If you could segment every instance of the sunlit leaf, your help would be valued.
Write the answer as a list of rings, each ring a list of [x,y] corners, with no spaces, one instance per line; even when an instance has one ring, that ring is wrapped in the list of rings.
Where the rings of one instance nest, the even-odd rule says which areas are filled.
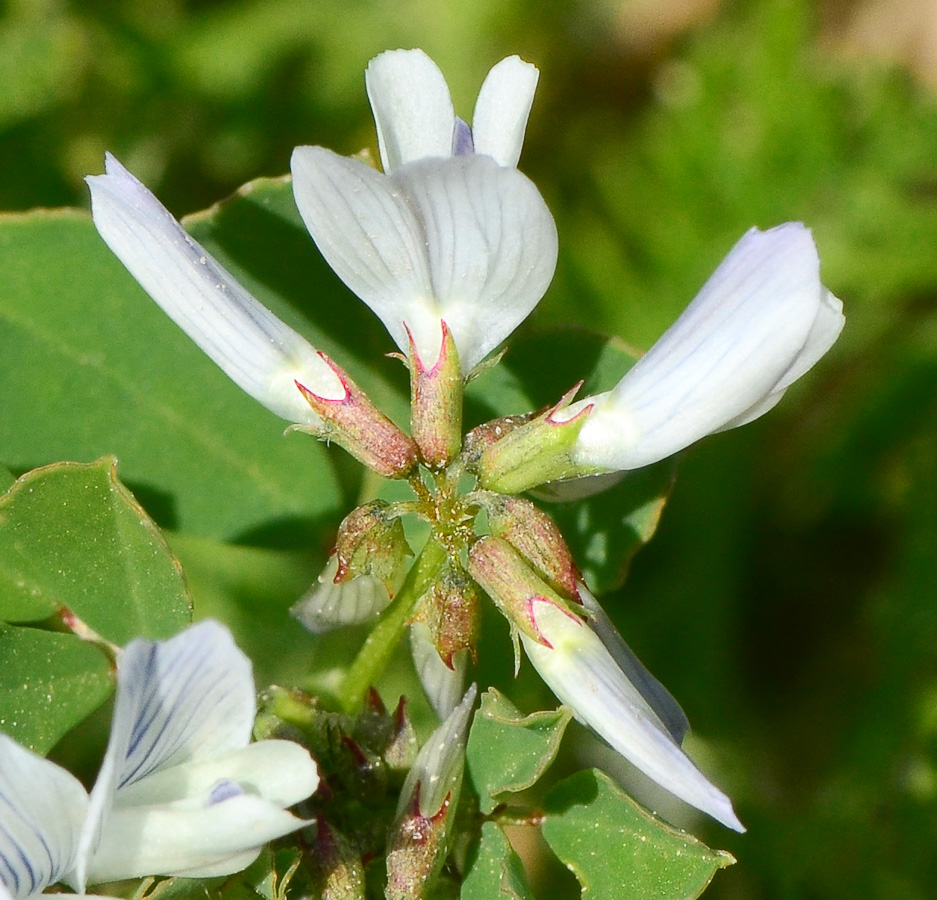
[[[562,737],[571,716],[564,706],[552,711],[536,712],[525,716],[500,692],[492,687],[482,695],[481,704],[471,728],[467,750],[468,771],[478,793],[481,811],[487,814],[498,804],[500,795],[524,790],[534,784],[554,760]]]
[[[490,900],[501,897],[511,900],[534,900],[521,861],[498,825],[491,821],[483,823],[477,855],[471,863],[462,885],[461,900]]]
[[[113,687],[113,679],[109,662],[100,650],[72,635],[0,624],[0,730],[41,755],[47,753],[65,733],[97,708],[109,695]]]
[[[121,645],[135,637],[166,638],[181,629],[190,620],[190,606],[182,572],[155,526],[117,478],[114,459],[105,459],[94,464],[60,463],[25,474],[0,500],[0,612],[7,621],[29,621],[45,618],[65,608],[105,639]]]
[[[618,900],[623,897],[639,897],[643,900],[691,900],[703,892],[717,870],[734,863],[733,857],[726,852],[712,850],[691,836],[671,828],[645,811],[599,770],[584,770],[566,779],[551,790],[546,799],[543,835],[562,862],[573,871],[580,883],[583,895],[598,900]]]

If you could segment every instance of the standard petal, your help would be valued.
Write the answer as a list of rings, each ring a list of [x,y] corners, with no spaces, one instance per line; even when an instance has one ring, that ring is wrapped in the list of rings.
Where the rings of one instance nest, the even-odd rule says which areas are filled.
[[[438,717],[444,721],[463,698],[469,656],[469,652],[466,648],[453,654],[451,669],[442,659],[434,644],[429,626],[422,622],[414,622],[410,628],[411,652],[415,668],[426,696]]]
[[[75,861],[80,830],[88,808],[88,795],[79,781],[63,769],[24,748],[8,736],[0,734],[0,887],[16,898],[24,898],[40,892],[68,875]]]
[[[291,163],[295,201],[307,228],[324,258],[349,288],[368,305],[381,320],[402,352],[406,353],[409,347],[404,321],[405,312],[423,306],[432,312],[434,305],[423,227],[407,200],[391,180],[357,160],[345,158],[320,147],[299,147],[294,150]],[[439,314],[433,314],[438,327]]]
[[[229,874],[247,866],[265,843],[301,828],[306,823],[263,798],[246,794],[237,794],[219,802],[199,808],[184,806],[160,805],[115,809],[108,818],[100,842],[88,869],[88,882],[95,883],[145,876],[185,874],[194,877]]]
[[[403,164],[426,157],[448,157],[452,151],[455,117],[448,87],[442,73],[436,65],[421,49],[386,51],[370,61],[365,74],[366,87],[376,126],[382,166],[388,173]]]
[[[490,155],[500,166],[516,167],[521,153],[526,127],[539,76],[537,68],[515,55],[502,60],[490,70],[479,92],[473,115],[472,131],[475,153]]]
[[[294,423],[316,425],[321,422],[294,385],[297,380],[321,396],[336,399],[345,396],[339,379],[311,345],[252,297],[214,258],[192,239],[158,200],[109,153],[104,176],[88,176],[94,224],[107,244],[149,295],[237,385],[275,414]]]
[[[391,597],[383,583],[371,575],[360,575],[336,584],[334,580],[338,567],[338,557],[333,555],[311,589],[291,609],[291,613],[313,634],[322,634],[347,625],[362,623],[375,617],[391,603]]]
[[[679,704],[661,683],[651,674],[626,643],[596,599],[581,582],[578,588],[583,605],[591,613],[590,624],[592,629],[602,642],[620,668],[626,680],[631,683],[661,722],[677,744],[682,744],[684,738],[690,729],[688,719]]]
[[[84,887],[88,861],[95,850],[112,808],[115,793],[159,770],[190,760],[204,759],[247,746],[256,712],[255,692],[250,661],[236,646],[228,629],[214,621],[204,621],[161,643],[135,639],[124,649],[118,662],[117,690],[111,734],[99,775],[92,791],[88,816],[82,832],[76,869],[79,889]]]
[[[609,651],[589,626],[551,603],[533,601],[532,612],[538,628],[553,647],[547,647],[522,633],[521,638],[528,656],[541,676],[558,698],[570,708],[578,719],[590,727],[618,752],[665,789],[734,830],[744,831],[727,797],[706,779],[682,750],[617,664]]]
[[[445,320],[455,341],[464,373],[468,373],[524,320],[543,296],[553,276],[557,255],[557,234],[552,216],[534,184],[515,169],[503,168],[488,157],[476,155],[414,163],[397,171],[391,179],[413,206],[424,236],[431,281],[432,314]],[[421,331],[418,324],[427,314],[427,297],[414,297],[397,313],[410,325],[421,360],[437,360],[442,336],[439,328]],[[378,312],[393,335],[393,330],[384,315]]]
[[[264,740],[210,759],[192,761],[161,770],[119,791],[115,799],[115,808],[184,802],[201,806],[218,782],[232,782],[246,793],[260,796],[282,808],[289,807],[307,798],[316,790],[319,780],[317,767],[306,749],[293,742],[284,740]]]
[[[816,362],[818,348],[830,346],[836,335],[837,310],[819,280],[819,259],[809,231],[799,223],[788,223],[763,233],[753,228],[738,242],[684,313],[610,393],[588,399],[597,405],[580,433],[575,456],[577,463],[632,470],[666,457],[734,421],[742,422],[778,388]]]

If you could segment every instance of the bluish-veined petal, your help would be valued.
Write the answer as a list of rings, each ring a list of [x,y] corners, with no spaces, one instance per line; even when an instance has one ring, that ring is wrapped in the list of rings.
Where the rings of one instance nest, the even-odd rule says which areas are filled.
[[[366,70],[365,78],[368,97],[375,120],[382,166],[387,173],[408,162],[427,157],[447,157],[451,155],[455,117],[448,87],[442,73],[436,65],[421,49],[387,51],[372,59]]]
[[[426,696],[440,720],[445,720],[460,702],[464,696],[469,654],[468,648],[452,654],[452,669],[441,658],[433,641],[430,629],[424,622],[414,622],[410,627],[411,652],[415,668]]]
[[[402,788],[397,810],[398,818],[404,813],[418,783],[420,784],[419,807],[420,815],[428,818],[434,816],[440,809],[447,795],[451,795],[451,808],[456,809],[464,766],[466,741],[477,691],[476,685],[472,683],[461,701],[422,746]]]
[[[730,828],[739,831],[745,830],[734,813],[730,800],[703,775],[679,746],[646,701],[631,683],[596,633],[584,622],[550,602],[533,600],[531,607],[536,626],[551,646],[546,646],[520,633],[527,655],[541,676],[558,698],[572,710],[577,719],[590,727],[618,752],[666,790]]]
[[[750,230],[735,246],[684,313],[611,392],[586,400],[597,405],[580,433],[575,453],[577,463],[629,470],[663,459],[710,433],[748,421],[775,405],[783,388],[810,367],[832,344],[843,325],[841,305],[819,282],[819,259],[809,231],[798,223],[788,223],[765,232]]]
[[[161,770],[119,791],[114,800],[114,809],[179,802],[202,806],[214,786],[223,781],[236,783],[246,793],[260,796],[282,808],[289,807],[307,798],[316,790],[319,780],[317,767],[306,749],[293,742],[284,740],[263,740],[209,759],[193,760]]]
[[[88,809],[88,795],[79,781],[63,769],[26,749],[8,736],[0,734],[0,884],[13,898],[24,898],[38,893],[67,876],[74,865],[81,826]]]
[[[82,831],[76,868],[78,889],[84,889],[89,859],[96,851],[102,828],[106,827],[116,792],[162,769],[190,760],[207,758],[247,746],[257,708],[250,661],[236,646],[228,630],[215,621],[205,621],[189,628],[163,643],[135,639],[123,650],[118,662],[117,685],[114,715],[108,747],[92,793],[88,816]]]
[[[318,395],[336,400],[346,395],[336,374],[321,358],[315,348],[251,296],[205,249],[195,242],[152,194],[113,157],[107,154],[105,175],[86,178],[91,191],[94,224],[107,244],[149,295],[236,384],[275,414],[293,423],[322,424],[296,387],[297,380]]]
[[[537,68],[515,55],[502,60],[490,70],[478,94],[473,115],[472,130],[475,153],[490,155],[499,165],[516,168],[521,152],[527,123],[539,76]]]
[[[681,707],[665,687],[651,674],[626,643],[594,596],[580,582],[579,591],[583,606],[591,613],[589,624],[620,668],[625,678],[637,691],[677,743],[681,745],[690,728],[688,720]]]
[[[94,883],[151,875],[185,874],[194,877],[229,874],[247,866],[266,843],[300,828],[306,823],[265,799],[251,794],[236,794],[218,802],[195,808],[187,804],[162,804],[114,809],[109,815],[87,874],[89,882]]]
[[[291,609],[291,613],[311,632],[317,634],[325,633],[350,624],[359,624],[375,617],[390,604],[391,598],[387,589],[381,581],[370,575],[359,575],[341,583],[335,583],[334,579],[338,569],[337,555],[331,558],[313,586]]]

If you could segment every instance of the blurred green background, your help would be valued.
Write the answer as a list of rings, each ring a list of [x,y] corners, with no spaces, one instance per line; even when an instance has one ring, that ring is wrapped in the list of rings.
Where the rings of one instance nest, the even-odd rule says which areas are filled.
[[[937,894],[937,338],[937,5],[929,0],[806,1],[601,0],[547,4],[530,0],[251,0],[240,2],[165,0],[6,0],[0,20],[0,210],[87,204],[82,176],[101,170],[104,150],[112,150],[179,215],[205,208],[253,177],[285,173],[293,145],[319,142],[347,154],[375,143],[361,76],[367,60],[385,48],[421,46],[447,74],[459,112],[468,119],[476,89],[492,63],[515,51],[541,68],[541,80],[520,167],[536,181],[556,216],[562,248],[556,279],[536,316],[537,324],[578,323],[648,347],[746,229],[799,218],[814,229],[826,284],[846,302],[847,330],[830,355],[766,418],[738,432],[720,435],[687,452],[658,536],[637,558],[626,588],[605,602],[631,644],[684,705],[700,737],[692,749],[733,797],[750,833],[740,837],[706,825],[701,836],[737,855],[740,864],[718,875],[707,896],[715,898],[930,898]]]

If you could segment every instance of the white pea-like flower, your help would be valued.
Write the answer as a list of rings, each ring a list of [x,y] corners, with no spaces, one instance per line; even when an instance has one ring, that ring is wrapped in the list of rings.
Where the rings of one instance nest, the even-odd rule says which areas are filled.
[[[592,618],[587,622],[546,598],[534,597],[529,600],[529,615],[542,640],[536,640],[523,631],[519,632],[526,654],[550,689],[573,713],[576,718],[600,735],[610,746],[667,791],[734,830],[745,832],[728,797],[704,776],[680,746],[689,727],[683,712],[670,695],[634,656],[584,585],[580,585],[580,594]]]
[[[751,230],[736,244],[685,311],[610,392],[581,400],[563,412],[564,419],[593,405],[570,454],[574,464],[616,471],[636,469],[670,456],[708,434],[736,427],[758,418],[778,403],[787,388],[805,373],[829,350],[845,325],[841,302],[820,283],[818,254],[809,230],[799,223],[787,223],[767,231]]]
[[[91,192],[93,221],[104,241],[148,294],[238,386],[272,412],[294,424],[318,427],[322,423],[296,384],[327,400],[342,400],[347,393],[337,372],[312,345],[268,310],[184,230],[157,198],[110,154],[106,155],[106,174],[86,177]]]
[[[5,737],[0,740],[0,896],[30,897],[61,880],[83,892],[87,884],[154,875],[210,876],[230,874],[248,866],[268,841],[296,830],[306,824],[286,809],[313,794],[319,782],[317,767],[305,749],[289,741],[250,742],[256,702],[250,662],[235,645],[228,630],[208,620],[162,643],[135,639],[119,655],[117,674],[117,693],[111,733],[102,767],[90,797],[70,774]]]
[[[463,373],[467,374],[522,322],[537,304],[551,281],[557,258],[557,236],[553,219],[535,186],[516,169],[538,76],[536,68],[514,56],[501,61],[489,72],[476,102],[472,128],[455,116],[446,81],[434,63],[420,50],[388,51],[371,60],[366,73],[367,90],[375,119],[383,172],[320,147],[299,147],[293,152],[292,167],[296,204],[320,252],[346,285],[376,313],[403,354],[409,354],[411,338],[418,357],[430,369],[441,354],[443,320],[454,338]]]

